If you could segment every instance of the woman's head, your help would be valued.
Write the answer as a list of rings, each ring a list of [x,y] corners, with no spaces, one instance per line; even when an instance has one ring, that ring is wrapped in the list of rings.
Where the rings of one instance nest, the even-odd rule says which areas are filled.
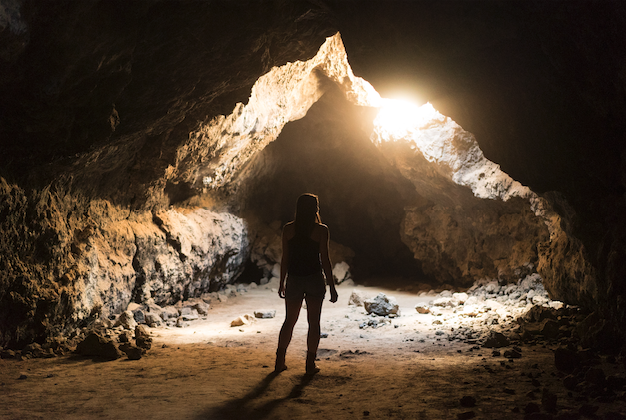
[[[299,196],[297,201],[295,219],[295,227],[297,232],[304,233],[309,233],[315,223],[321,223],[321,220],[319,216],[319,205],[317,195],[306,193]]]

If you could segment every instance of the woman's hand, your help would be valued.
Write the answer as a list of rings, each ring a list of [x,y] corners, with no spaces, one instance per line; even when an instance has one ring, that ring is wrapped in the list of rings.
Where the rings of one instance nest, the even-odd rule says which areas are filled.
[[[330,289],[330,293],[331,297],[330,298],[330,302],[334,303],[337,302],[338,298],[338,294],[335,288],[334,287]]]
[[[284,299],[285,297],[285,284],[282,282],[281,282],[279,287],[278,294],[280,298]]]

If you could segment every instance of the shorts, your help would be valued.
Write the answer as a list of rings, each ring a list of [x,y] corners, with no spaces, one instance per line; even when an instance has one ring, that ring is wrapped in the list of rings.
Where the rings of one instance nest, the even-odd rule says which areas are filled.
[[[315,298],[324,299],[326,291],[326,283],[324,277],[321,272],[306,276],[294,276],[288,275],[286,283],[285,298],[289,300],[302,300],[305,296]]]

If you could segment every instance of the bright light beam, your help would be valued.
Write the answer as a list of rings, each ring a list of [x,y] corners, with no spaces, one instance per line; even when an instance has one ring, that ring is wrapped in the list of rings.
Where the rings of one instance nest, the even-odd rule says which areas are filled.
[[[428,122],[438,118],[439,114],[429,102],[420,107],[413,103],[405,100],[393,99],[387,99],[382,99],[382,105],[374,121],[374,130],[378,136],[378,141],[394,141],[402,139],[412,138],[414,133],[421,128],[428,124]]]

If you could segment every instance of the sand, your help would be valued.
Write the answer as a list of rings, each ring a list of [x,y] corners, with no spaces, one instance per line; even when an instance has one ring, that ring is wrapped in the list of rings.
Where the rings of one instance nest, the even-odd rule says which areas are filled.
[[[212,306],[206,319],[190,322],[186,328],[150,328],[154,347],[140,360],[101,361],[70,355],[48,359],[0,360],[0,419],[292,419],[453,419],[465,416],[484,419],[522,419],[529,403],[541,404],[542,389],[546,388],[558,396],[558,413],[577,412],[583,402],[568,394],[561,384],[563,375],[554,368],[553,346],[521,346],[522,358],[513,360],[492,356],[492,350],[434,335],[435,329],[450,328],[447,324],[433,326],[434,316],[416,313],[414,305],[432,300],[432,296],[419,297],[413,293],[360,286],[339,286],[339,303],[325,302],[322,314],[322,329],[329,337],[322,338],[318,355],[321,372],[313,376],[305,376],[304,361],[306,349],[306,317],[303,309],[287,357],[288,371],[273,375],[274,355],[278,334],[284,315],[284,304],[274,290],[262,286]],[[394,296],[400,305],[402,315],[380,328],[358,328],[362,322],[369,319],[363,308],[346,305],[352,289],[358,289],[371,298],[380,292]],[[235,317],[260,309],[275,309],[277,313],[274,319],[258,319],[249,326],[229,327]],[[590,402],[599,406],[598,415],[609,411],[626,412],[624,397],[610,405]],[[475,397],[475,407],[463,407],[460,401],[463,396]]]

